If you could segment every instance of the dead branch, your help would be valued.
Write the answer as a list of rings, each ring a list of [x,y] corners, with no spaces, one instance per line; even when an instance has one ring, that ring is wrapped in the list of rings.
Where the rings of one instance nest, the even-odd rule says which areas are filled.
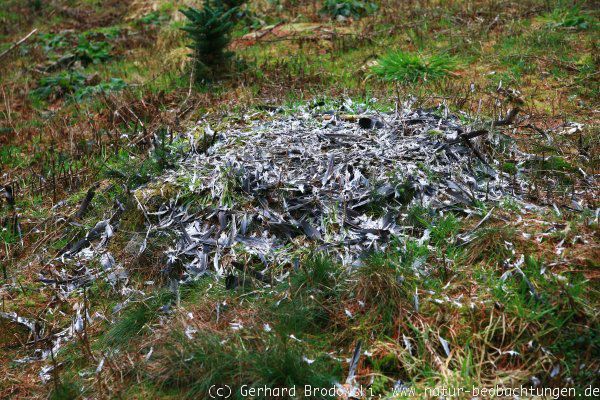
[[[448,145],[452,145],[455,144],[484,135],[490,132],[486,129],[479,129],[481,130],[476,130],[471,132],[460,135],[457,139],[448,142]]]
[[[12,45],[6,50],[4,52],[0,53],[0,59],[1,59],[8,54],[17,47],[19,46],[32,36],[33,34],[37,32],[37,28],[35,28],[28,34],[17,42]]]
[[[510,109],[505,117],[505,118],[497,120],[494,124],[494,126],[504,126],[509,125],[513,123],[520,110],[520,109],[519,105],[515,107]]]
[[[520,111],[520,106],[515,106],[508,111],[507,115],[503,118],[496,121],[492,123],[492,128],[498,126],[504,126],[512,124]],[[448,145],[453,145],[459,143],[464,142],[469,140],[489,133],[489,130],[485,129],[481,129],[462,134],[456,139],[449,142],[448,141]]]
[[[98,185],[99,184],[94,184],[88,191],[84,199],[81,204],[79,209],[75,215],[75,218],[80,219],[82,218],[90,204],[95,194],[95,190],[97,189]]]

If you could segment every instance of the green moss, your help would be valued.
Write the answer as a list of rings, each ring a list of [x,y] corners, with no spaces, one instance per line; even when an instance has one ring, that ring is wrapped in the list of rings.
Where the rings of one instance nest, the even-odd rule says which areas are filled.
[[[503,171],[512,175],[515,175],[518,171],[517,166],[514,164],[516,163],[508,162],[504,162],[502,165],[502,171]]]

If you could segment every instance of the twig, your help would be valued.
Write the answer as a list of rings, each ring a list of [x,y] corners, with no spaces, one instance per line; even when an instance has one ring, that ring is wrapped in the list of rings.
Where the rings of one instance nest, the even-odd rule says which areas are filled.
[[[80,207],[75,216],[77,219],[81,219],[87,210],[95,194],[95,191],[97,187],[97,183],[89,189],[85,197],[80,206]]]
[[[19,46],[35,33],[37,32],[37,28],[35,28],[27,35],[12,45],[6,50],[4,52],[0,53],[0,59],[7,55],[9,53],[14,49]]]
[[[456,139],[449,142],[448,141],[448,145],[451,145],[459,143],[465,141],[463,140],[467,140],[481,136],[488,133],[489,131],[485,129],[481,129],[479,130],[474,131],[464,134],[461,135]]]
[[[468,144],[469,139],[481,136],[488,133],[489,131],[485,129],[481,129],[470,132],[461,134],[458,138],[447,143],[447,145],[453,145],[459,143],[464,142]],[[492,123],[492,129],[497,126],[502,126],[509,125],[513,123],[520,110],[519,106],[510,109],[505,117],[502,119],[497,120]]]
[[[493,125],[496,126],[502,126],[509,125],[513,123],[520,110],[520,109],[519,105],[515,107],[510,109],[507,114],[505,118],[496,121]]]
[[[191,68],[189,82],[189,86],[187,95],[182,104],[182,106],[186,104],[190,97],[192,93],[193,85],[195,77],[195,71],[196,69],[194,64]]]

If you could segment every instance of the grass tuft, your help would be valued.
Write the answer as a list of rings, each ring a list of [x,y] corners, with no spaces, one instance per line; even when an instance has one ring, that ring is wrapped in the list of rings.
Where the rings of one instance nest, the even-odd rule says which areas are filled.
[[[146,325],[157,318],[159,314],[159,308],[170,303],[173,299],[173,293],[168,291],[164,291],[144,302],[140,302],[129,307],[118,321],[113,324],[100,341],[101,344],[113,347],[120,347],[126,345],[143,330]]]
[[[173,335],[166,345],[162,360],[155,373],[158,380],[166,389],[183,389],[185,398],[207,397],[211,385],[229,385],[232,389],[232,398],[245,398],[240,391],[243,384],[253,387],[288,388],[295,386],[300,390],[305,385],[320,387],[330,386],[342,376],[339,363],[332,360],[318,359],[309,364],[300,344],[285,340],[266,338],[247,340],[237,337],[223,342],[217,335],[202,334],[191,340],[182,335]],[[269,396],[258,396],[258,398],[269,398]]]
[[[79,398],[81,392],[80,387],[76,384],[72,382],[68,381],[63,381],[56,386],[52,391],[49,398],[51,400],[70,400],[74,399]]]
[[[421,82],[434,81],[446,77],[455,69],[457,64],[454,58],[444,54],[436,54],[428,56],[417,53],[412,53],[401,51],[395,51],[383,56],[378,60],[378,64],[372,67],[372,72],[385,81],[397,82],[405,84],[415,84]]]
[[[476,232],[475,237],[465,252],[466,262],[470,264],[482,262],[492,264],[499,264],[513,257],[513,252],[512,245],[516,238],[518,238],[517,233],[514,227],[506,226],[498,227],[485,227],[480,229]]]
[[[310,256],[298,272],[292,279],[292,286],[294,290],[299,290],[303,288],[309,288],[326,291],[332,289],[335,285],[335,278],[337,274],[337,267],[329,257],[323,254],[316,254]]]

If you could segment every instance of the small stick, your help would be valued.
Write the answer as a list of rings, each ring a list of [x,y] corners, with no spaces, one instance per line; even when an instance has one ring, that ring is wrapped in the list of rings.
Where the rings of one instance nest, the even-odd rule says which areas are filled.
[[[35,33],[37,32],[37,28],[33,30],[27,35],[12,45],[6,50],[0,54],[0,59],[2,58],[9,53],[14,49],[19,46]]]
[[[497,120],[494,124],[496,126],[500,126],[509,125],[513,123],[520,110],[520,106],[516,106],[518,107],[511,108],[508,112],[505,118]]]
[[[505,118],[496,120],[492,124],[492,129],[497,126],[502,126],[509,125],[513,123],[521,108],[517,106],[509,110]],[[485,129],[480,129],[468,133],[462,134],[456,139],[448,142],[447,145],[453,145],[488,133],[489,131]]]
[[[9,185],[5,185],[7,186],[4,186],[4,196],[11,209],[14,209],[15,205],[14,192],[13,187]]]
[[[51,340],[50,343],[50,352],[52,364],[53,365],[52,374],[53,382],[55,391],[58,391],[58,389],[60,385],[60,381],[58,373],[58,365],[56,361],[53,349],[53,344]]]
[[[474,131],[464,134],[461,135],[456,139],[448,142],[447,145],[453,145],[464,141],[467,140],[481,136],[488,133],[489,131],[485,129],[482,129]]]
[[[81,219],[87,210],[92,200],[95,195],[95,189],[97,188],[97,184],[94,184],[88,191],[85,198],[84,199],[80,206],[80,207],[75,216],[77,219]]]

